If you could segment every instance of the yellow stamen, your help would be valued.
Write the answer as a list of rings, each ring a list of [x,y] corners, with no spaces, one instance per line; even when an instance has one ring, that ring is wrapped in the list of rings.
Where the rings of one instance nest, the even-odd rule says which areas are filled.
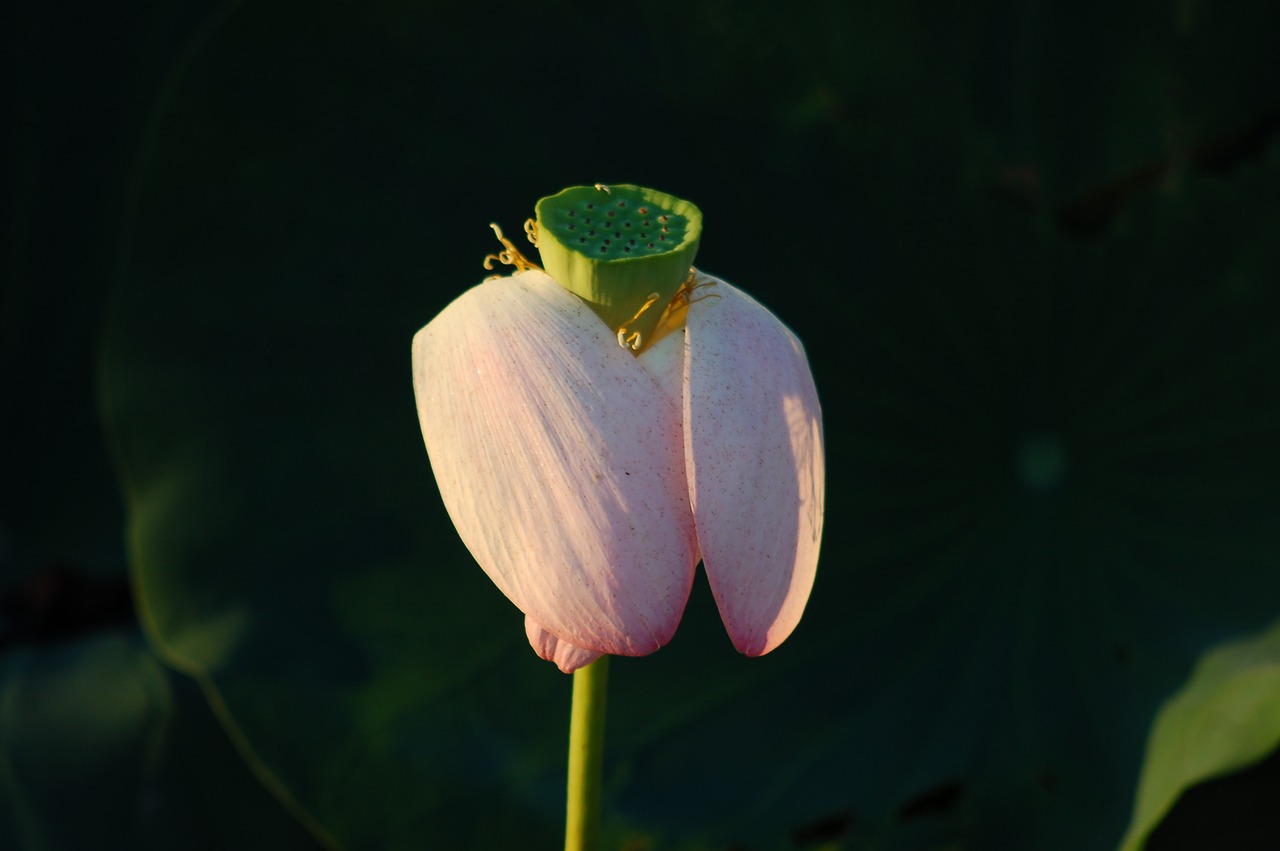
[[[536,270],[541,271],[541,267],[526,258],[503,234],[499,226],[495,223],[491,223],[490,226],[506,250],[493,254],[489,254],[484,258],[483,267],[488,270],[495,269],[494,262],[505,265],[515,266],[517,271]],[[527,223],[525,233],[529,232]]]
[[[697,272],[692,266],[686,279],[666,306],[649,340],[650,347],[667,334],[683,328],[685,324],[689,305],[710,298],[719,298],[719,294],[708,292],[694,297],[695,290],[708,288],[716,285],[716,281]]]
[[[617,339],[621,347],[637,351],[641,345],[641,336],[639,332],[628,332],[627,326],[634,322],[652,306],[660,297],[659,293],[655,292],[650,294],[645,302],[627,323],[617,329]]]
[[[607,194],[611,194],[610,189],[606,186],[600,183],[597,183],[593,185],[596,190],[605,192]]]
[[[691,267],[689,274],[672,300],[671,304],[675,304],[678,300],[685,307],[709,298],[720,298],[718,294],[708,292],[696,298],[690,298],[693,291],[699,288],[708,288],[715,285],[716,281],[708,277],[700,279],[696,268]]]

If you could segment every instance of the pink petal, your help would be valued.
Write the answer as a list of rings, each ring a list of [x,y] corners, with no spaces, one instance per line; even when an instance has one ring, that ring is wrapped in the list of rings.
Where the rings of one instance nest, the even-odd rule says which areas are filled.
[[[748,655],[764,655],[786,639],[800,619],[814,580],[823,522],[824,454],[820,407],[805,353],[799,341],[773,314],[737,288],[705,275],[699,281],[715,283],[696,291],[687,319],[684,408],[687,473],[702,559],[725,626],[738,650]]]
[[[667,334],[639,355],[638,362],[657,378],[660,387],[679,411],[683,407],[684,367],[686,353],[685,330],[681,329]]]
[[[544,273],[531,271],[481,284],[462,295],[414,337],[414,382],[423,434],[445,506],[472,555],[504,594],[549,632],[587,651],[643,656],[671,639],[686,603],[697,559],[684,469],[679,410],[597,316]]]
[[[554,662],[563,673],[570,673],[600,658],[604,654],[580,647],[556,636],[546,630],[531,617],[526,615],[525,621],[527,637],[535,652],[544,660]]]

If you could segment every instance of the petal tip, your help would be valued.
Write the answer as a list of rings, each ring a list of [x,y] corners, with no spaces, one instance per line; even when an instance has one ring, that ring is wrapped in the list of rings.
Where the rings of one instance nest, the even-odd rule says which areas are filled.
[[[604,654],[600,652],[581,647],[559,637],[548,631],[527,614],[525,620],[526,634],[531,646],[537,655],[544,660],[552,662],[564,673],[569,674],[593,662]]]

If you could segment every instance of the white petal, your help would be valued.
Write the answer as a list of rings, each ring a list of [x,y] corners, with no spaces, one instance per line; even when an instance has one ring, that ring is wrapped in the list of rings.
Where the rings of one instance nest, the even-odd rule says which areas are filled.
[[[684,609],[697,560],[682,454],[680,413],[631,354],[618,346],[614,333],[578,299],[541,272],[529,271],[482,284],[463,294],[415,336],[413,350],[415,392],[425,441],[445,505],[470,552],[504,594],[548,631],[586,650],[625,655],[648,654],[669,640]]]
[[[789,635],[801,617],[814,580],[823,523],[824,459],[821,412],[807,358],[799,341],[774,315],[743,292],[722,281],[702,275],[701,282],[715,282],[697,291],[687,319],[684,408],[687,469],[701,556],[722,617],[735,646],[747,655],[768,653]]]
[[[579,647],[558,637],[546,630],[531,617],[526,615],[525,621],[527,638],[534,650],[542,659],[553,662],[563,673],[570,673],[600,658],[604,654]]]

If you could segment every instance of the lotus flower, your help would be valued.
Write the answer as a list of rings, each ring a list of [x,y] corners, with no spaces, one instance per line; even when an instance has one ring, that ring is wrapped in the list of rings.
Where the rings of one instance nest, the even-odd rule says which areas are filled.
[[[609,281],[576,282],[588,299],[567,289],[576,270],[553,267],[553,246],[576,238],[545,211],[542,200],[535,234],[550,275],[527,262],[510,244],[501,257],[520,271],[482,283],[461,295],[413,338],[414,384],[421,427],[443,501],[464,543],[498,588],[525,614],[527,636],[536,653],[568,673],[605,654],[638,656],[653,652],[671,640],[683,613],[700,559],[734,647],[750,657],[767,653],[786,639],[799,621],[814,580],[823,520],[824,456],[820,407],[801,343],[772,313],[730,283],[691,270],[685,257],[673,297],[656,264],[626,269],[632,290],[650,293],[601,307]],[[690,204],[636,187],[595,188],[646,213],[665,210],[696,243],[702,218]],[[576,189],[580,223],[595,206],[581,202],[583,187]],[[636,231],[656,219],[636,213]]]

